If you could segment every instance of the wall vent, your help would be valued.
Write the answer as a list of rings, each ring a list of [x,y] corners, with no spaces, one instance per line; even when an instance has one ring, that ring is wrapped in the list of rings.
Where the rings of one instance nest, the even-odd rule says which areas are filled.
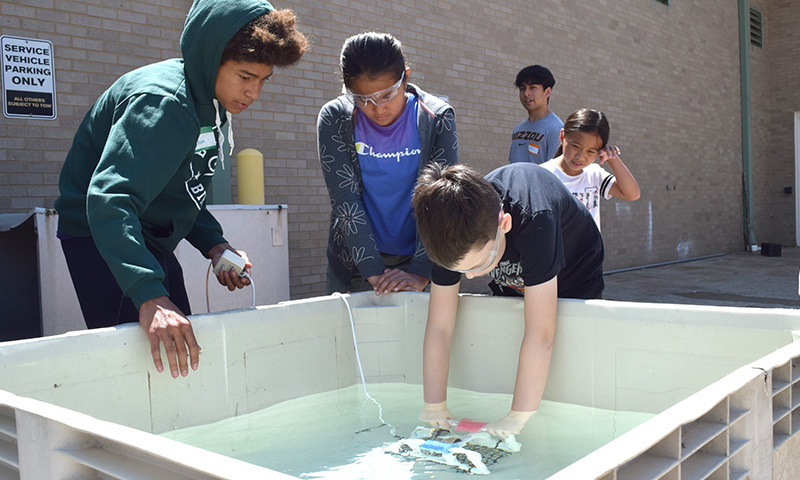
[[[763,17],[761,11],[754,8],[750,8],[750,40],[751,44],[759,48],[763,48]]]

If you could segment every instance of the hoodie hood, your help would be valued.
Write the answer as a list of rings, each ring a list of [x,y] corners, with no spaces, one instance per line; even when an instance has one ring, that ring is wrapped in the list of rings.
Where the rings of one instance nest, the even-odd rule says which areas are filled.
[[[273,6],[265,0],[195,0],[187,16],[180,42],[186,76],[196,102],[200,104],[211,104],[215,96],[215,82],[221,58],[226,45],[238,30],[255,18],[274,10]]]

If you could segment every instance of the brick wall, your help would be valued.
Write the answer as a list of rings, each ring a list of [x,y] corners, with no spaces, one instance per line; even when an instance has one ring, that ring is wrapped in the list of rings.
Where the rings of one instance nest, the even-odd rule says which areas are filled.
[[[329,202],[316,153],[316,117],[321,105],[341,91],[337,57],[344,38],[365,30],[389,31],[402,41],[412,69],[411,80],[429,92],[448,96],[456,111],[462,162],[487,172],[506,163],[511,128],[525,117],[512,79],[525,64],[540,63],[552,69],[557,81],[550,108],[563,119],[579,107],[603,109],[611,122],[611,141],[621,146],[623,158],[641,185],[642,197],[636,202],[612,200],[601,205],[608,270],[743,249],[737,1],[733,0],[674,1],[669,7],[653,0],[617,0],[613,2],[541,0],[532,11],[530,1],[514,0],[503,2],[410,1],[402,3],[351,1],[311,2],[273,2],[278,8],[294,8],[314,47],[295,68],[277,69],[255,105],[234,119],[237,150],[252,146],[265,155],[266,202],[289,204],[291,291],[293,299],[324,293]],[[53,42],[56,65],[58,116],[57,120],[0,119],[0,212],[20,212],[35,207],[51,207],[57,196],[57,175],[76,128],[92,101],[121,74],[138,66],[179,55],[178,41],[190,0],[148,0],[118,3],[68,0],[22,0],[0,3],[1,34],[44,39]],[[772,141],[757,144],[773,158],[782,158],[792,150],[789,124],[774,132],[771,128],[797,106],[798,89],[788,80],[797,78],[797,35],[798,5],[792,0],[759,0],[765,6],[767,41],[764,52],[754,52],[754,81],[760,90],[753,103],[759,115],[758,140],[770,132]],[[767,194],[793,178],[765,179],[756,166],[758,206],[774,203]],[[793,195],[775,223],[776,235],[793,235]]]
[[[753,141],[754,219],[758,242],[770,242],[796,246],[795,233],[796,226],[795,199],[796,191],[795,164],[794,114],[800,110],[800,31],[796,28],[800,18],[800,3],[789,0],[766,1],[751,2],[752,6],[761,10],[764,20],[764,49],[751,46],[751,70],[753,81]],[[784,193],[787,186],[792,188],[792,194]]]
[[[178,41],[189,2],[141,2],[131,4],[130,9],[102,7],[93,2],[50,0],[26,0],[0,3],[0,33],[7,35],[48,40],[53,44],[56,77],[57,117],[54,121],[0,118],[0,212],[26,211],[34,207],[51,207],[58,194],[58,176],[76,128],[91,104],[118,76],[136,67],[158,60],[179,56]]]

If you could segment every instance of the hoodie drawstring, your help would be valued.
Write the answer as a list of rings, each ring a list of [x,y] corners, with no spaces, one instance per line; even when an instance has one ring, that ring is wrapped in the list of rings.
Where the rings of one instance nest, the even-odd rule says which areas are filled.
[[[215,110],[215,122],[216,130],[222,138],[216,138],[221,150],[224,143],[224,137],[221,133],[221,122],[219,112],[219,103],[217,99],[213,99],[213,102]],[[229,146],[229,156],[232,156],[234,148],[234,142],[232,126],[232,117],[231,113],[226,111],[226,118],[228,126],[228,137],[227,135]],[[223,159],[222,164],[223,171],[225,167]]]

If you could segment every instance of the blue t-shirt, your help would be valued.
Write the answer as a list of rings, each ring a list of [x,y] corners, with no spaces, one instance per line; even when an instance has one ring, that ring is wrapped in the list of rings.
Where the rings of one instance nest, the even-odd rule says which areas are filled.
[[[418,105],[417,98],[409,94],[403,113],[393,124],[385,127],[377,125],[358,109],[355,131],[355,139],[363,185],[362,197],[379,250],[384,253],[399,255],[414,255],[416,241],[416,226],[410,202],[418,173],[421,145],[417,124]]]

